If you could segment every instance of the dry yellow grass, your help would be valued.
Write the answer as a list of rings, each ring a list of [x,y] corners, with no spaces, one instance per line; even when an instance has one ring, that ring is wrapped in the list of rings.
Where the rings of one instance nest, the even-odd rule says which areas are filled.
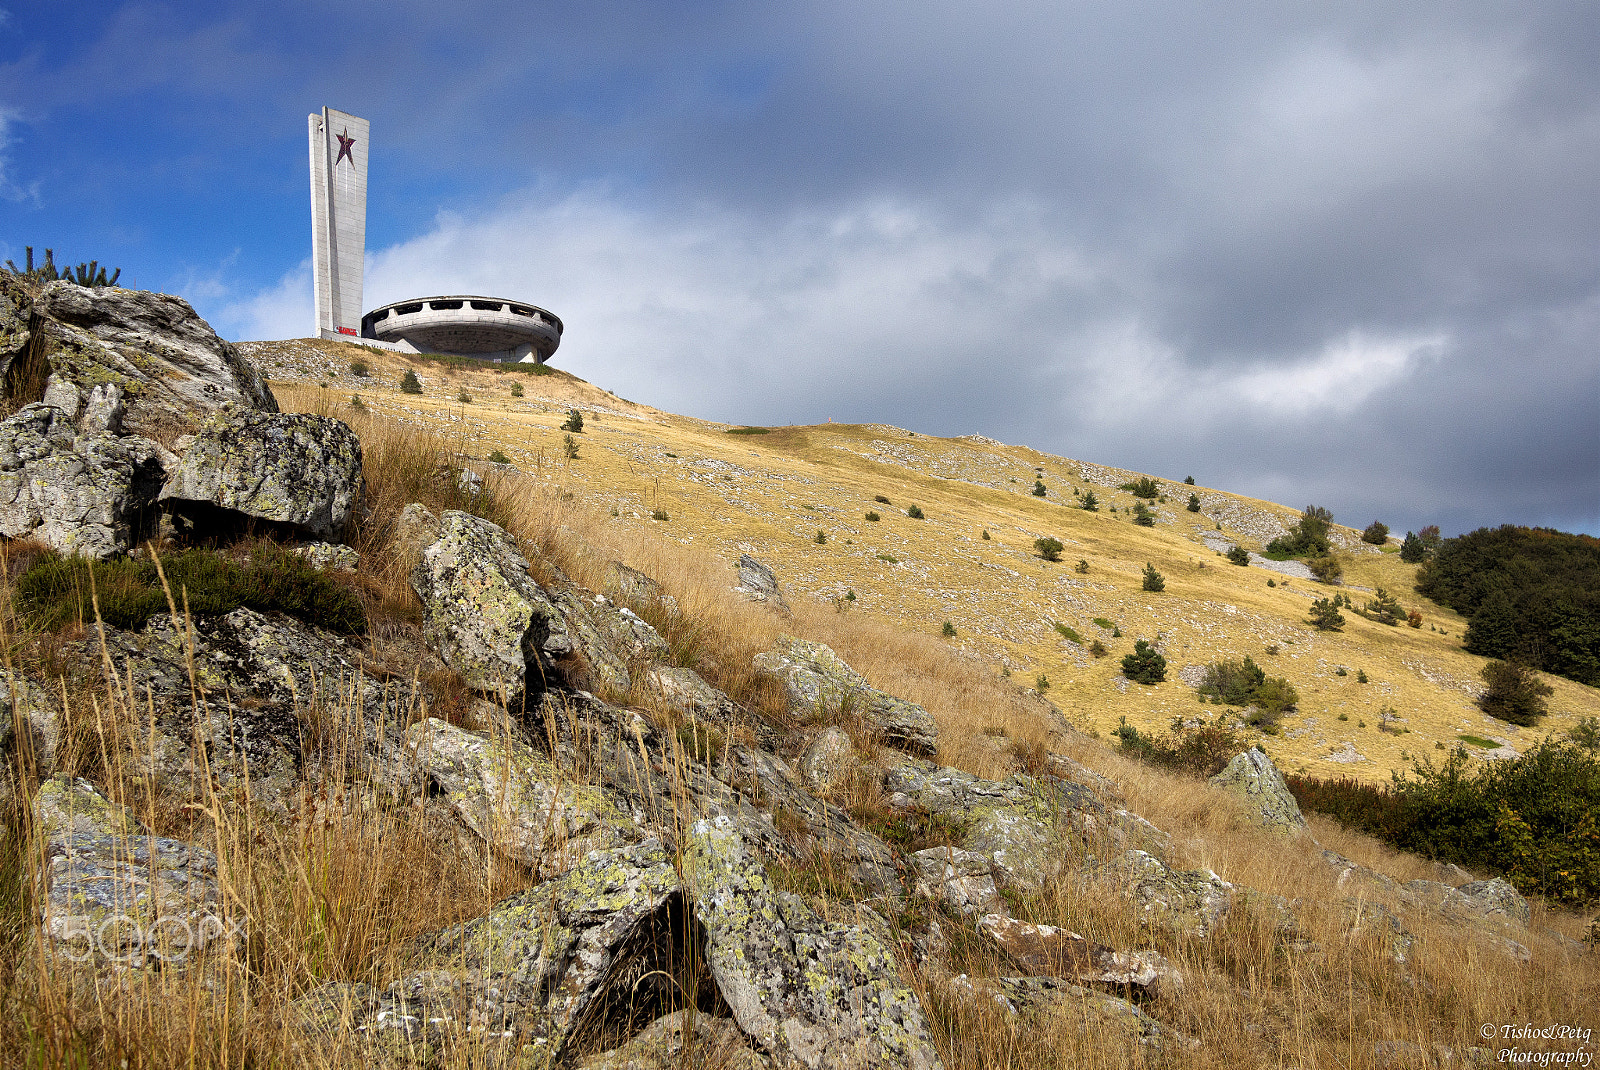
[[[1343,632],[1317,632],[1306,620],[1310,601],[1330,592],[1322,584],[1229,564],[1202,540],[1217,533],[1259,549],[1273,520],[1290,523],[1299,509],[1164,480],[1157,528],[1130,523],[1131,495],[1115,488],[1135,474],[974,439],[935,439],[876,424],[779,428],[762,435],[728,435],[728,426],[673,415],[629,402],[560,372],[540,376],[490,367],[438,366],[334,342],[301,341],[247,346],[272,379],[286,407],[339,406],[357,391],[372,411],[449,434],[478,465],[496,448],[512,458],[511,477],[539,499],[547,525],[577,525],[622,558],[645,534],[693,548],[711,587],[732,583],[730,564],[745,549],[775,567],[793,603],[889,625],[876,634],[937,636],[946,619],[958,629],[949,645],[1021,688],[1048,678],[1047,698],[1078,729],[1104,735],[1123,717],[1143,731],[1164,731],[1174,718],[1211,715],[1177,675],[1184,667],[1247,654],[1297,687],[1302,702],[1265,746],[1284,769],[1380,781],[1468,735],[1500,740],[1519,750],[1585,716],[1600,715],[1600,691],[1555,678],[1550,719],[1533,730],[1491,720],[1472,703],[1483,660],[1459,649],[1465,621],[1414,593],[1414,567],[1362,544],[1355,529],[1344,529],[1347,591],[1358,603],[1380,584],[1424,614],[1423,628],[1387,627],[1348,613]],[[1136,638],[1158,638],[1170,662],[1167,682],[1149,687],[1122,684],[1119,663]],[[586,414],[578,460],[563,458],[559,426],[572,406]],[[1056,621],[1110,648],[1099,660],[1055,632]],[[405,397],[395,389],[404,368],[415,365],[425,383],[423,397]],[[1032,548],[1041,535],[1066,544],[1061,563],[1045,563]],[[1161,595],[1141,591],[1141,570],[1150,561],[1167,579]],[[1380,733],[1379,711],[1394,707],[1407,734]],[[1101,513],[1072,508],[1072,488],[1096,493]],[[1327,759],[1346,742],[1362,757],[1352,764]],[[921,695],[941,690],[901,676],[894,682]],[[371,366],[369,379],[351,377],[348,365],[358,358]],[[1183,509],[1191,489],[1206,503],[1200,515]],[[872,664],[871,643],[857,643],[851,654]],[[1030,494],[1037,472],[1050,492],[1044,500]],[[904,515],[914,503],[927,513],[920,522]],[[524,398],[511,397],[512,382],[524,384]],[[1122,637],[1094,623],[1110,620]]]

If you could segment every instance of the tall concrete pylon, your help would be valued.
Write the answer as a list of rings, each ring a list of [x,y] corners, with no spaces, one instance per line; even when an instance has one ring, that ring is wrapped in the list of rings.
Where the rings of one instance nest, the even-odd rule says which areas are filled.
[[[325,106],[321,113],[308,115],[314,255],[315,326],[319,337],[359,336],[362,322],[365,222],[369,149],[369,124],[366,120]]]

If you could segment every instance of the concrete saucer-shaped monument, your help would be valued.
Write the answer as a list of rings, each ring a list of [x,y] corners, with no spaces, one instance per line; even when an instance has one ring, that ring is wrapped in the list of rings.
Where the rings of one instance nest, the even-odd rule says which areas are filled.
[[[417,352],[462,355],[487,360],[511,360],[541,364],[548,360],[560,344],[563,327],[561,320],[547,310],[507,299],[467,295],[450,295],[397,302],[374,309],[363,317],[361,336],[397,344]]]

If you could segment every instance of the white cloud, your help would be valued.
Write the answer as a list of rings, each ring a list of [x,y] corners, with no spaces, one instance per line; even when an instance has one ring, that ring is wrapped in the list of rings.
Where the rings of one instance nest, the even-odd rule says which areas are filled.
[[[36,180],[25,185],[20,184],[11,176],[11,155],[6,151],[14,141],[9,130],[21,118],[16,111],[0,107],[0,199],[18,203],[31,202],[38,206],[40,183]],[[0,9],[0,25],[5,21],[6,13]]]
[[[1381,337],[1353,329],[1341,338],[1327,342],[1319,352],[1285,366],[1256,368],[1230,377],[1219,389],[1237,394],[1254,405],[1275,407],[1295,416],[1322,410],[1348,415],[1372,397],[1397,383],[1422,362],[1442,358],[1448,341],[1444,334]]]
[[[263,340],[305,337],[313,333],[314,319],[311,259],[307,259],[269,288],[224,304],[214,316],[213,326],[225,337],[243,340]]]

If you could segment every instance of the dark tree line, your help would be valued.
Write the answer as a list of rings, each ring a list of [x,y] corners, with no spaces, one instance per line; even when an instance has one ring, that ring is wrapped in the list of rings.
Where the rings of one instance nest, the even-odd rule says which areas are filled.
[[[1470,653],[1511,661],[1593,686],[1600,686],[1600,538],[1545,529],[1510,526],[1483,529],[1442,541],[1434,555],[1419,569],[1417,591],[1470,619],[1464,645]]]

